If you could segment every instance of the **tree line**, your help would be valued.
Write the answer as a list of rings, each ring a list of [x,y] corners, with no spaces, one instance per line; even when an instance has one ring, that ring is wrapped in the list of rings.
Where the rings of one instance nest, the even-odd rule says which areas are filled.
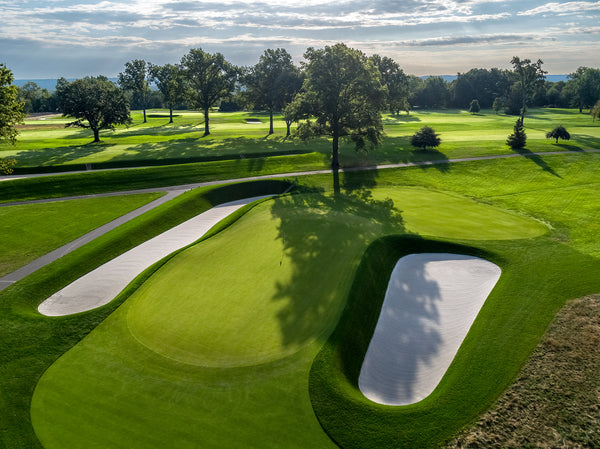
[[[58,111],[76,120],[66,125],[91,128],[95,142],[99,140],[99,131],[132,122],[129,109],[131,104],[142,110],[146,122],[146,111],[153,96],[150,86],[154,82],[173,121],[173,109],[182,104],[204,112],[204,136],[210,135],[210,114],[212,109],[233,110],[241,108],[267,110],[270,116],[270,133],[273,133],[273,112],[282,112],[287,124],[287,134],[291,135],[290,124],[297,123],[294,136],[303,140],[322,135],[330,137],[332,142],[331,165],[335,179],[339,168],[338,151],[340,139],[351,140],[359,150],[377,146],[383,137],[382,113],[386,110],[393,114],[409,113],[412,107],[470,106],[471,112],[488,107],[519,115],[522,126],[527,109],[550,96],[581,108],[592,107],[600,98],[600,69],[581,67],[571,75],[566,83],[555,83],[549,88],[541,62],[512,57],[513,70],[488,69],[473,69],[448,84],[440,77],[419,78],[405,73],[395,60],[381,55],[366,56],[362,51],[337,44],[320,49],[308,48],[300,67],[293,64],[291,56],[285,49],[266,49],[255,66],[238,67],[228,62],[221,53],[210,54],[198,48],[192,49],[176,64],[157,65],[138,59],[126,63],[118,79],[118,86],[103,76],[84,78],[70,82],[63,78],[58,79],[55,94]]]
[[[295,67],[290,56],[284,49],[266,50],[254,67],[237,67],[227,62],[221,54],[210,55],[199,49],[193,49],[176,64],[167,64],[160,66],[141,60],[134,60],[125,64],[125,70],[119,76],[119,85],[127,90],[131,108],[137,109],[170,107],[180,109],[196,108],[197,101],[185,88],[187,73],[200,51],[206,55],[206,62],[230,71],[234,76],[229,90],[218,100],[222,111],[269,108],[279,111],[283,110],[281,103],[301,77],[305,66]],[[388,88],[388,111],[397,114],[402,111],[409,112],[411,108],[469,108],[472,101],[476,99],[481,109],[490,109],[512,115],[520,115],[523,103],[519,70],[473,68],[466,72],[457,74],[455,80],[447,81],[438,75],[424,78],[406,74],[393,59],[374,54],[371,59],[379,70],[382,83]],[[574,72],[569,74],[566,81],[550,82],[543,77],[539,78],[527,101],[529,107],[579,108],[580,112],[593,107],[600,98],[600,69],[580,67]],[[32,81],[17,88],[19,101],[24,102],[24,113],[55,112],[59,110],[57,91],[44,90]],[[279,97],[264,102],[256,93],[264,88],[259,83],[287,84],[287,90]],[[279,67],[296,79],[276,79],[273,74]],[[281,89],[271,89],[267,96]]]

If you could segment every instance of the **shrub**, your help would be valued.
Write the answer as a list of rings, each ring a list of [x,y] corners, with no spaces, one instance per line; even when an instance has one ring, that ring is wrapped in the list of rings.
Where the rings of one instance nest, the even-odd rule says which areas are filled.
[[[478,113],[480,110],[480,105],[477,99],[473,99],[470,104],[469,108],[469,112],[472,113]]]
[[[411,145],[417,148],[421,148],[425,151],[428,147],[432,147],[432,149],[440,145],[441,140],[432,128],[428,126],[424,126],[416,133],[411,137]]]
[[[556,139],[556,143],[558,143],[559,138],[564,140],[568,140],[570,139],[570,135],[568,131],[561,125],[560,125],[556,127],[551,131],[546,134],[546,138],[552,138]]]

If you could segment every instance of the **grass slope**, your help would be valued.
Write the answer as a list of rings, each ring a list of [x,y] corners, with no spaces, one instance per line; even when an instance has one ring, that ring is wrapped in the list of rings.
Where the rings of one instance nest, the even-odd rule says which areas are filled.
[[[84,446],[96,442],[113,447],[161,447],[170,442],[178,447],[232,447],[327,447],[328,441],[312,414],[306,383],[312,360],[335,324],[344,305],[355,267],[368,244],[384,234],[403,232],[404,224],[396,210],[389,210],[389,202],[373,200],[366,202],[351,196],[336,199],[314,192],[261,203],[225,232],[177,254],[140,287],[119,311],[48,370],[39,383],[32,401],[32,415],[36,432],[46,448]],[[431,202],[439,211],[473,208],[472,230],[485,238],[484,223],[491,215],[512,223],[512,238],[518,238],[525,220],[461,198],[438,194]],[[90,416],[75,412],[83,403]],[[531,227],[540,233],[539,224],[531,221]],[[170,418],[167,410],[178,410]],[[118,421],[113,411],[119,407]]]
[[[52,251],[57,248],[106,223],[160,197],[163,193],[153,193],[100,198],[94,198],[46,203],[9,206],[0,208],[0,234],[5,237],[0,242],[0,277],[15,270],[37,258]]]
[[[598,392],[600,388],[600,377],[596,371],[600,361],[600,347],[598,343],[600,306],[600,297],[596,295],[569,302],[558,315],[516,380],[493,407],[478,420],[476,424],[462,432],[448,447],[453,448],[511,448],[534,447],[542,448],[559,447],[598,447],[600,440],[600,408],[598,404]]]

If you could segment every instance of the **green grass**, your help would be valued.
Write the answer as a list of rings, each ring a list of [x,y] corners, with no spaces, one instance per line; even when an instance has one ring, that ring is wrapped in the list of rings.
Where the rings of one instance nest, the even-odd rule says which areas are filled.
[[[41,167],[60,166],[61,170],[83,167],[83,164],[93,164],[98,167],[109,166],[179,163],[225,158],[230,159],[292,153],[319,153],[327,157],[331,150],[331,143],[325,138],[306,142],[300,142],[285,138],[285,124],[281,116],[275,116],[275,134],[268,136],[268,117],[264,114],[251,112],[215,113],[211,114],[211,136],[203,137],[203,117],[200,113],[180,111],[173,124],[159,114],[150,113],[148,122],[144,124],[139,113],[133,114],[134,124],[128,128],[120,127],[113,131],[102,131],[102,143],[92,144],[89,130],[64,128],[65,118],[59,118],[42,121],[28,120],[24,126],[16,146],[0,144],[0,155],[18,159],[17,171],[34,171]],[[505,143],[517,117],[495,114],[490,110],[477,114],[471,114],[465,111],[449,110],[445,111],[416,111],[407,116],[384,116],[386,138],[380,148],[366,155],[354,153],[351,144],[342,146],[340,159],[342,166],[349,167],[363,164],[390,163],[512,153]],[[600,124],[592,122],[589,115],[563,109],[533,109],[526,115],[525,126],[528,137],[527,151],[538,152],[562,150],[581,151],[600,148]],[[440,135],[442,143],[437,152],[415,152],[410,145],[410,136],[424,125],[432,126]],[[545,134],[559,124],[565,125],[572,137],[570,141],[557,144],[545,138]],[[262,118],[263,124],[246,123],[249,118]]]
[[[0,243],[0,277],[5,275],[100,226],[113,220],[163,195],[162,193],[116,196],[52,202],[48,203],[8,206],[0,208],[0,234],[4,236]]]
[[[575,154],[534,159],[511,159],[343,174],[343,196],[338,202],[317,190],[259,204],[225,230],[153,268],[141,278],[119,300],[97,311],[59,319],[42,318],[33,311],[45,295],[132,244],[129,239],[143,240],[159,224],[162,229],[210,204],[206,189],[154,211],[0,293],[0,339],[3,343],[0,390],[12,392],[0,401],[3,417],[2,440],[7,447],[38,447],[29,419],[29,406],[37,380],[51,364],[36,391],[32,409],[36,429],[46,448],[84,445],[101,437],[108,447],[163,447],[181,441],[180,447],[196,447],[199,441],[208,447],[330,447],[326,434],[348,447],[436,447],[485,410],[511,382],[566,299],[600,291],[600,254],[594,241],[599,225],[600,203],[587,195],[598,187],[599,154]],[[376,318],[389,271],[401,253],[427,250],[468,252],[488,258],[502,267],[503,275],[442,382],[431,397],[414,406],[395,408],[375,406],[359,394],[355,374]],[[330,188],[330,176],[300,177],[302,191],[312,191],[310,186]],[[197,292],[174,299],[167,292],[175,289],[191,293],[172,276],[183,272]],[[223,342],[221,328],[241,323],[249,327]],[[217,293],[232,292],[227,301],[218,302],[207,293],[209,288]],[[131,294],[131,298],[88,337],[82,339]],[[157,329],[157,313],[164,313],[168,332]],[[179,327],[179,322],[204,324],[194,329]],[[470,214],[474,218],[457,225],[455,219]],[[465,226],[471,226],[472,239],[465,239]],[[157,336],[146,330],[147,325],[156,326]],[[233,243],[244,245],[245,251],[236,252]],[[144,314],[146,304],[155,314]],[[145,290],[145,278],[154,286]],[[171,300],[183,308],[170,307]]]

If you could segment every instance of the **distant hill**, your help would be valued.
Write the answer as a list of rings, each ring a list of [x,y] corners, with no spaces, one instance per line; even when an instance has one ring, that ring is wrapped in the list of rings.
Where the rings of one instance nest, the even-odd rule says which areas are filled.
[[[12,83],[17,86],[21,86],[25,84],[30,81],[35,83],[41,88],[46,90],[51,91],[55,90],[56,86],[57,79],[17,79]],[[117,84],[118,78],[107,78]],[[71,78],[66,80],[70,82],[75,81],[75,78]]]
[[[564,75],[560,74],[558,75],[546,75],[546,80],[550,82],[554,82],[565,81],[565,83],[568,79],[568,75],[564,74]],[[446,82],[450,82],[456,79],[458,77],[455,75],[437,75],[444,79]],[[431,76],[427,75],[426,76],[422,76],[419,78],[425,79]]]

